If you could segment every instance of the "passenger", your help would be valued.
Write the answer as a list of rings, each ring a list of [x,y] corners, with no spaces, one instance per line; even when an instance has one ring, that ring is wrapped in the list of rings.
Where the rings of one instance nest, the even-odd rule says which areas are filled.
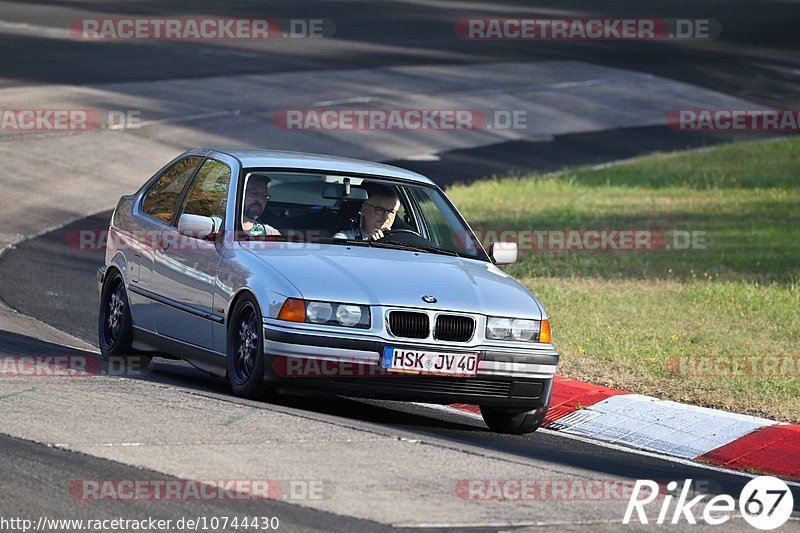
[[[250,236],[280,235],[280,231],[266,224],[257,221],[264,211],[270,198],[268,189],[271,179],[267,176],[263,174],[254,174],[249,177],[247,184],[247,188],[243,198],[242,229]]]
[[[388,187],[374,183],[370,183],[364,186],[368,194],[368,199],[363,203],[360,214],[360,232],[354,228],[342,230],[333,235],[333,238],[342,239],[356,239],[359,232],[361,240],[378,240],[384,237],[385,233],[391,230],[396,215],[400,207],[400,202],[396,193]]]

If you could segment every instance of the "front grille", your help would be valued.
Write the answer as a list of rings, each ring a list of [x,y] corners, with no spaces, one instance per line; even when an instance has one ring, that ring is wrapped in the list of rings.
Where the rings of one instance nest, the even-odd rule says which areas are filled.
[[[422,339],[428,337],[430,326],[428,314],[402,311],[391,311],[389,314],[389,329],[392,335],[398,337]]]
[[[434,338],[438,340],[456,342],[467,342],[472,338],[475,327],[475,322],[473,318],[465,316],[449,315],[439,315],[436,319],[436,323],[434,331]]]
[[[335,378],[329,381],[328,384],[348,385],[357,390],[359,386],[377,386],[385,392],[391,391],[396,392],[424,394],[450,394],[462,396],[472,396],[502,398],[510,398],[512,382],[508,381],[500,381],[477,378],[457,378],[433,376],[381,376],[373,379],[345,378]]]

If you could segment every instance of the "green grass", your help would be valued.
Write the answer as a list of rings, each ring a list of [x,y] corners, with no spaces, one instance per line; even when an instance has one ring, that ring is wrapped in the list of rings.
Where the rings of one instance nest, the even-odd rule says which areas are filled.
[[[562,354],[560,374],[656,396],[800,423],[800,375],[737,378],[675,375],[668,370],[670,357],[800,356],[800,138],[775,141],[728,144],[705,151],[658,154],[598,170],[586,168],[570,169],[558,176],[494,179],[468,186],[454,186],[446,191],[476,230],[657,229],[665,233],[668,244],[675,232],[691,232],[704,238],[704,245],[691,250],[623,251],[522,251],[519,262],[504,269],[530,287],[548,309],[554,328],[554,338]]]

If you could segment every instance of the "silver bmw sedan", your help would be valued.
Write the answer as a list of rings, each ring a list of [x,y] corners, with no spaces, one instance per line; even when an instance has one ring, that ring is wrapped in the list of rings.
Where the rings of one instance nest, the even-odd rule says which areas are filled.
[[[517,259],[516,244],[497,242],[485,248],[441,189],[427,177],[396,167],[323,155],[248,149],[205,149],[186,152],[164,166],[134,194],[120,198],[109,227],[105,265],[97,270],[100,290],[99,342],[103,356],[148,363],[152,355],[183,359],[201,369],[228,380],[234,394],[254,398],[273,392],[300,389],[362,397],[445,404],[477,404],[489,428],[504,433],[534,432],[545,420],[558,360],[545,310],[528,289],[497,267]]]

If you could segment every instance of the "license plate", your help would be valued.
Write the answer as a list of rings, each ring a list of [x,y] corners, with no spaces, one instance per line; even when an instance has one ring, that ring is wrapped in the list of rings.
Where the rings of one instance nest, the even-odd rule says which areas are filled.
[[[385,347],[382,359],[381,366],[389,372],[396,372],[420,374],[428,374],[454,376],[475,376],[477,368],[477,354],[463,353],[445,353],[422,350],[405,349]]]

